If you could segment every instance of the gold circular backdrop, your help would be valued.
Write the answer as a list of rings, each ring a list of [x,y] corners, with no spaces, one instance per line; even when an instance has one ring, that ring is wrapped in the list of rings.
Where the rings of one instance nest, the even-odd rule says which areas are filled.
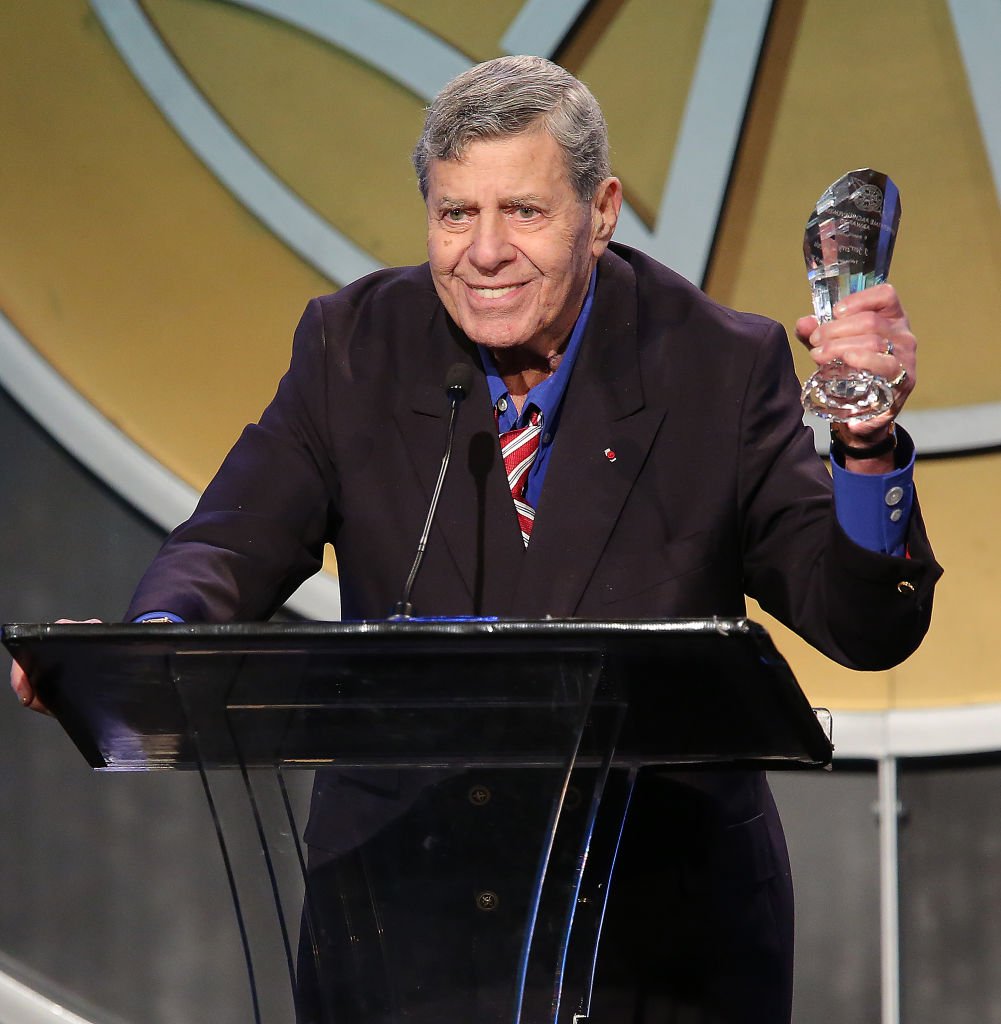
[[[605,1],[546,5],[499,0],[486,6],[453,0],[359,2],[356,18],[302,24],[300,4],[222,0],[62,0],[0,7],[0,307],[10,345],[23,345],[168,474],[194,490],[204,486],[242,426],[257,418],[287,363],[291,332],[306,302],[373,266],[423,261],[423,211],[408,161],[428,96],[453,71],[518,47],[556,58],[589,83],[608,114],[615,171],[623,179],[636,230],[655,254],[685,250],[685,231],[661,217],[672,177],[686,204],[681,169],[697,154],[726,185],[724,204],[707,212],[709,255],[687,271],[701,278],[712,297],[792,323],[810,308],[800,249],[805,218],[823,189],[849,168],[871,166],[892,174],[904,205],[892,279],[903,294],[921,345],[921,380],[912,404],[944,453],[917,467],[921,505],[944,569],[930,636],[916,656],[890,672],[849,673],[811,651],[754,609],[765,620],[813,702],[843,709],[886,710],[1001,702],[1001,659],[994,641],[996,504],[1001,499],[1001,454],[964,454],[964,425],[1001,401],[1001,212],[991,154],[1001,163],[1001,146],[985,137],[977,109],[991,70],[963,46],[973,13],[945,0]],[[748,59],[747,95],[738,68],[730,86],[739,115],[726,153],[716,137],[730,130],[705,118],[685,121],[707,99],[700,81],[719,39]],[[765,33],[727,41],[720,22],[734,11],[759,19]],[[33,388],[0,366],[5,384],[44,423],[50,414],[34,400]],[[972,25],[973,36],[998,31],[997,20]]]

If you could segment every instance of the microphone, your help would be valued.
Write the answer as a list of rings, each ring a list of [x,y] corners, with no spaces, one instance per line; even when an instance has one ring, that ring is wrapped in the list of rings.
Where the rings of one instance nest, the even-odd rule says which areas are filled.
[[[453,409],[466,397],[473,383],[473,371],[469,364],[463,363],[453,363],[446,373],[444,386],[448,397]]]
[[[469,392],[473,381],[472,367],[464,363],[453,363],[445,375],[444,387],[450,406],[450,413],[445,448],[427,516],[418,544],[416,556],[406,581],[401,599],[394,606],[389,621],[404,621],[413,617],[413,608],[410,602],[410,595],[423,558],[451,454],[459,405]]]

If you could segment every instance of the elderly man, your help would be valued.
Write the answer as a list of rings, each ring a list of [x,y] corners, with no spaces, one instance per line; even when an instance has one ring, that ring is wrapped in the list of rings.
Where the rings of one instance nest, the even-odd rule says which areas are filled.
[[[913,652],[927,628],[937,568],[922,527],[911,484],[912,443],[889,417],[839,426],[834,485],[803,425],[787,340],[777,323],[721,307],[644,254],[611,242],[622,200],[621,182],[610,174],[605,123],[594,97],[570,74],[540,57],[491,60],[458,77],[434,100],[414,157],[428,218],[428,264],[379,272],[309,304],[296,332],[290,368],[258,424],[246,428],[189,520],[171,535],[136,592],[127,618],[219,622],[266,618],[318,567],[326,541],[336,548],[345,619],[383,618],[400,593],[438,468],[444,434],[442,380],[457,361],[473,371],[439,514],[412,600],[421,614],[616,618],[741,615],[746,592],[835,660],[859,668],[886,668]],[[598,970],[596,1006],[611,992],[607,1020],[788,1021],[791,1002],[792,894],[781,828],[763,774],[730,771],[641,777],[623,843]],[[896,412],[915,382],[915,340],[893,288],[882,286],[844,299],[829,325],[804,317],[796,330],[819,364],[834,358],[893,377],[905,370]],[[318,869],[345,849],[339,823],[345,786],[318,781],[307,835]],[[349,800],[378,802],[384,797],[359,784]],[[14,685],[27,704],[35,700],[28,681],[16,671]],[[901,488],[893,519],[882,497],[890,486]],[[510,482],[501,451],[521,453]]]

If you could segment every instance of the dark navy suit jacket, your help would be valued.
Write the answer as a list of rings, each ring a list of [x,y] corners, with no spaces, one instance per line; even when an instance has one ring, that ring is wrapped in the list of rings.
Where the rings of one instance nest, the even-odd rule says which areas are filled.
[[[166,608],[192,622],[266,619],[320,563],[324,542],[336,546],[344,619],[385,618],[409,569],[439,465],[448,410],[441,384],[453,362],[469,363],[474,383],[460,414],[451,466],[413,602],[419,614],[639,618],[742,615],[746,593],[835,660],[858,669],[880,669],[897,663],[914,650],[928,626],[937,567],[915,505],[905,560],[855,547],[837,525],[828,475],[802,417],[786,333],[771,320],[722,308],[674,273],[638,252],[615,244],[600,260],[594,307],[568,389],[529,548],[523,546],[503,468],[486,381],[475,347],[452,322],[436,296],[428,266],[382,271],[309,304],[296,332],[290,368],[259,424],[247,427],[188,521],[174,531],[139,586],[126,617]],[[637,820],[664,821],[678,792],[698,811],[678,818],[701,866],[713,865],[720,935],[743,913],[742,935],[758,932],[783,966],[772,985],[780,1005],[788,1004],[792,930],[788,867],[780,825],[763,777],[754,772],[718,772],[645,787],[652,811],[636,810]],[[331,785],[317,790],[309,841],[337,847],[337,836],[324,834],[344,787]],[[751,913],[732,895],[768,883],[771,895]]]

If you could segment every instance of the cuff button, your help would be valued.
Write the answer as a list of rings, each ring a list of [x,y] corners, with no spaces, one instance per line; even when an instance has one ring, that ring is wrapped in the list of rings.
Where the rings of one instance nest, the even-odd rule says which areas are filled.
[[[496,893],[490,890],[484,890],[476,894],[476,904],[478,909],[485,912],[490,912],[496,910],[499,902],[499,899]]]

